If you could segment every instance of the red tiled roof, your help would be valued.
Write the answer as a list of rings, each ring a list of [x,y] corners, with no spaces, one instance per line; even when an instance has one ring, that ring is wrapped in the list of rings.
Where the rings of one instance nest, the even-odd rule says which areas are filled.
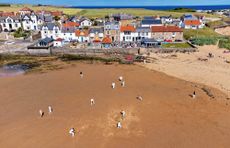
[[[62,38],[58,38],[54,41],[63,41],[63,39]]]
[[[108,37],[104,37],[102,41],[102,43],[107,44],[111,44],[112,43],[112,39],[111,38],[107,36]]]
[[[88,30],[76,30],[75,33],[76,36],[88,36]]]
[[[152,26],[151,28],[152,32],[182,32],[184,31],[180,28],[176,26]]]
[[[33,10],[27,7],[25,7],[20,10],[21,11],[33,11]]]
[[[76,27],[80,26],[80,24],[75,22],[66,22],[68,23],[64,23],[63,26],[64,27]]]
[[[96,39],[92,41],[95,43],[97,43],[102,42],[100,40]]]
[[[1,11],[0,16],[15,16],[14,12],[2,12]]]
[[[201,22],[198,20],[185,20],[184,23],[186,25],[198,25],[196,26],[201,25]]]
[[[135,26],[128,25],[126,26],[121,26],[120,29],[121,32],[127,31],[134,32],[137,30],[133,27]]]
[[[61,11],[55,11],[51,12],[51,15],[54,16],[62,16],[63,14],[63,12]]]

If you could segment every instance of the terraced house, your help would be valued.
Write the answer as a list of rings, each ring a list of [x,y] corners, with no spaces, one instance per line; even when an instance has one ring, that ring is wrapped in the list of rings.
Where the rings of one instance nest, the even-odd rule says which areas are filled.
[[[169,42],[178,41],[182,41],[183,39],[183,30],[180,28],[176,26],[152,26],[151,28],[152,34],[151,38],[152,38],[158,41],[165,41]]]
[[[113,21],[109,22],[106,22],[104,25],[104,32],[105,36],[107,36],[111,38],[113,42],[116,41],[120,41],[120,23],[117,21]]]
[[[14,31],[21,27],[22,27],[21,24],[21,20],[20,16],[2,16],[4,17],[0,17],[0,23],[2,30],[6,32],[10,31]]]
[[[36,14],[32,13],[33,14],[28,15],[30,14],[26,14],[21,16],[22,18],[22,26],[24,30],[36,30],[40,29],[38,27],[38,16]]]
[[[121,26],[120,29],[120,41],[129,42],[135,42],[137,38],[137,34],[136,29],[134,26],[128,25],[126,26]]]

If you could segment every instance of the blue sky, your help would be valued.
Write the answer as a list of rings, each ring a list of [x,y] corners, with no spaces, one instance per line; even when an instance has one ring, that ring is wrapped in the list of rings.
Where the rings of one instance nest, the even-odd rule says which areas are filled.
[[[230,4],[230,0],[0,0],[0,3],[17,3],[36,4],[49,4],[54,5],[79,6],[155,6],[164,5],[162,6],[177,5],[223,5]]]

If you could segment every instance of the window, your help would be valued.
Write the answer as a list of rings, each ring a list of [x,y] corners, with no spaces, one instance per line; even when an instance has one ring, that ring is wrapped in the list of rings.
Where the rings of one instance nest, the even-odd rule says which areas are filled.
[[[6,24],[3,24],[3,27],[6,27]]]
[[[18,26],[18,24],[15,24],[16,29]]]
[[[110,33],[108,30],[107,32],[108,36]]]

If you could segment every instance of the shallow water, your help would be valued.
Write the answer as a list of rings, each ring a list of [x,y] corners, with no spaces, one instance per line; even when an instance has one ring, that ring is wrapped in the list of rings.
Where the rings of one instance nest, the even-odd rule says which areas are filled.
[[[1,67],[0,68],[0,77],[11,77],[19,75],[23,75],[26,71],[28,68],[26,65],[6,65]]]

